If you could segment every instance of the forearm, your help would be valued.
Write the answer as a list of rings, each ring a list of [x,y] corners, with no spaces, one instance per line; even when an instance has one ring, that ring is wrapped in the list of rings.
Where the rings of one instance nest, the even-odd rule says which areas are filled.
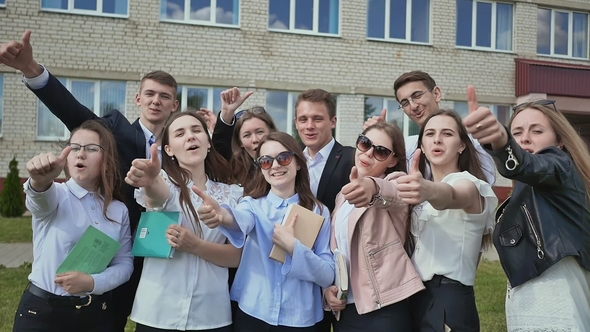
[[[169,197],[170,195],[170,189],[161,176],[157,176],[151,185],[147,186],[143,188],[147,207],[153,208],[162,207]]]
[[[32,78],[40,76],[43,72],[43,68],[33,59],[26,67],[21,70],[25,78]]]
[[[192,253],[214,264],[224,267],[237,267],[240,261],[241,255],[241,250],[228,243],[226,244],[222,244],[205,241],[203,240],[198,245],[193,248]]]
[[[428,190],[427,190],[430,194],[426,200],[437,210],[442,210],[456,208],[452,206],[456,205],[456,194],[453,187],[447,183],[437,182],[430,182]]]
[[[34,180],[31,178],[29,185],[31,189],[37,192],[44,192],[48,190],[53,182],[53,180],[51,179]]]

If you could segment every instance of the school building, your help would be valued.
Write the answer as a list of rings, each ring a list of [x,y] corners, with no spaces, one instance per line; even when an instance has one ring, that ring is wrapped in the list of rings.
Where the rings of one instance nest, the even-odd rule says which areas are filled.
[[[501,120],[507,120],[514,105],[533,98],[556,99],[557,105],[590,142],[590,94],[589,27],[590,0],[313,0],[0,0],[0,41],[19,39],[25,29],[31,29],[35,58],[61,80],[80,101],[100,115],[116,107],[132,121],[140,114],[134,100],[141,76],[157,68],[173,74],[181,86],[178,97],[182,107],[207,107],[218,112],[220,106],[219,93],[225,88],[235,86],[256,92],[244,106],[263,105],[270,112],[282,131],[294,133],[294,103],[298,93],[309,88],[322,88],[337,96],[337,118],[336,138],[345,145],[353,145],[365,119],[388,108],[388,121],[395,121],[408,136],[419,131],[400,110],[393,94],[393,82],[401,73],[420,69],[431,74],[443,91],[443,106],[467,114],[465,86],[476,85],[480,103],[489,105]],[[57,142],[67,137],[68,131],[23,84],[19,73],[0,64],[0,178],[6,177],[9,161],[15,156],[19,162],[20,176],[26,177],[25,162],[36,154],[60,149]],[[495,185],[502,197],[509,191],[510,182],[499,177]]]

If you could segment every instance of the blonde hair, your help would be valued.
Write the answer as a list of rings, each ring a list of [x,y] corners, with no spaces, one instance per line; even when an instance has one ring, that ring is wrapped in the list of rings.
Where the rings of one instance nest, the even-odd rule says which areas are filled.
[[[563,145],[563,151],[567,153],[572,159],[578,171],[584,182],[586,190],[586,197],[590,203],[590,153],[586,144],[563,114],[559,112],[553,103],[543,104],[537,100],[518,105],[515,109],[509,121],[508,125],[510,128],[514,119],[522,110],[529,108],[537,110],[546,116],[554,131],[559,144]]]

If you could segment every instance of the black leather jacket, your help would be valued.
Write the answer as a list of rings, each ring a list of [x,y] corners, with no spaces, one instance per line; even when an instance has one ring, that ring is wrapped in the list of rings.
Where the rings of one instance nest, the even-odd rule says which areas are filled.
[[[507,199],[499,208],[496,214],[496,223],[493,240],[502,265],[512,287],[518,286],[538,276],[561,259],[568,256],[574,256],[582,267],[590,271],[590,213],[584,184],[569,154],[556,147],[550,147],[533,154],[526,152],[510,136],[506,147],[492,152],[490,144],[484,147],[493,158],[500,174],[505,177],[516,181],[511,198]]]

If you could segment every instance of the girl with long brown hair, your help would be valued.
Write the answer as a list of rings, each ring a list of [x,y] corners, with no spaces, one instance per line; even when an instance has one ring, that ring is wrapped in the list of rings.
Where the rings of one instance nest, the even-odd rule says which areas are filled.
[[[226,237],[218,230],[202,227],[197,210],[204,201],[193,192],[193,188],[199,188],[224,204],[235,206],[242,195],[242,188],[234,184],[227,161],[215,151],[208,134],[205,120],[194,111],[174,113],[169,119],[162,134],[162,156],[161,169],[156,144],[152,145],[151,159],[135,159],[125,180],[128,184],[141,188],[136,191],[136,200],[145,207],[166,211],[179,211],[181,216],[180,225],[171,225],[166,232],[167,240],[176,251],[172,259],[145,258],[143,269],[130,318],[137,323],[137,332],[171,330],[194,331],[231,331],[231,316],[228,285],[228,267],[236,267],[239,261],[240,251],[230,244],[226,244]]]
[[[314,331],[314,324],[323,318],[320,287],[328,287],[334,281],[334,262],[329,247],[330,218],[328,209],[315,198],[311,191],[307,166],[301,149],[294,138],[285,133],[274,132],[262,139],[256,153],[258,170],[253,180],[255,184],[235,208],[226,205],[197,190],[206,203],[198,211],[202,221],[210,227],[221,230],[236,247],[243,248],[242,256],[231,292],[231,298],[238,302],[239,307],[234,326],[235,331],[259,331],[271,328],[277,331]],[[324,221],[312,249],[306,247],[293,236],[294,223],[305,223],[307,220],[290,220],[282,226],[281,222],[290,204],[298,204],[323,216]],[[268,257],[274,243],[288,252],[284,263],[280,263]]]
[[[70,138],[59,156],[50,153],[42,154],[31,159],[26,166],[30,178],[25,182],[26,204],[32,215],[33,239],[33,265],[28,284],[15,315],[14,331],[114,331],[111,291],[128,280],[133,270],[133,259],[131,255],[131,239],[128,210],[120,200],[116,143],[110,131],[99,120],[89,120],[71,132]],[[81,237],[91,225],[121,244],[115,256],[104,271],[92,275],[77,271],[70,271],[55,275],[58,268]],[[63,183],[53,181],[66,167],[71,178]]]

